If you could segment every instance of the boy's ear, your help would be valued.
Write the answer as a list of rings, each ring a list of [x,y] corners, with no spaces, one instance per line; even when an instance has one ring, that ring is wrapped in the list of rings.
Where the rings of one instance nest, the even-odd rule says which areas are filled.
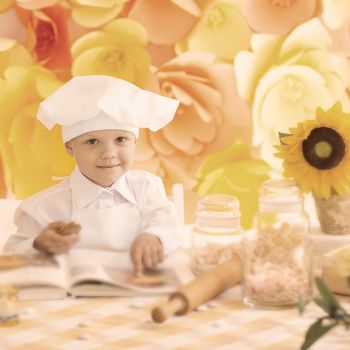
[[[71,141],[69,141],[64,144],[64,145],[67,152],[72,156],[74,155],[73,152],[72,146],[70,142]]]

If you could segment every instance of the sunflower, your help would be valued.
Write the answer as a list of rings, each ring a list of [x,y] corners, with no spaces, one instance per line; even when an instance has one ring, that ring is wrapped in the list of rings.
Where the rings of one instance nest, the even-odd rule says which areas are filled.
[[[278,151],[275,156],[283,159],[284,176],[292,178],[296,181],[304,192],[312,191],[316,197],[327,199],[334,193],[340,195],[344,195],[350,192],[350,113],[343,113],[340,102],[336,102],[329,110],[324,111],[319,107],[316,112],[316,119],[312,120],[308,120],[298,124],[296,128],[289,129],[289,133],[281,137],[281,145],[275,146]]]

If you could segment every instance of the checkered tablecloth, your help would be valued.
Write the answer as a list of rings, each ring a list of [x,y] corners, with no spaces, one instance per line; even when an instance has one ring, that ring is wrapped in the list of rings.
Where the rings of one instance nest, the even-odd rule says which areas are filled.
[[[179,350],[201,350],[205,349],[226,350],[256,350],[296,350],[300,348],[306,330],[310,324],[314,322],[314,318],[324,313],[313,303],[308,305],[304,316],[300,317],[296,309],[274,310],[258,310],[245,307],[239,299],[239,286],[216,298],[216,307],[200,311],[194,311],[185,316],[176,316],[159,325],[151,321],[150,312],[158,300],[150,297],[71,299],[55,301],[18,302],[21,320],[17,326],[0,328],[0,349],[27,350],[38,350],[59,349],[63,350],[90,349]],[[350,333],[340,328],[332,331],[313,346],[311,350],[350,350]],[[343,299],[342,302],[349,303],[349,299]]]

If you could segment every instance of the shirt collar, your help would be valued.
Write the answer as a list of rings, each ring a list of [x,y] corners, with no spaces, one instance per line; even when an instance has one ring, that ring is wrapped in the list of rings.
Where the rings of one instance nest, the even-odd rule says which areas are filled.
[[[98,198],[102,192],[107,191],[116,191],[121,195],[128,201],[136,205],[136,201],[135,196],[131,190],[128,184],[126,174],[122,175],[111,187],[105,188],[101,186],[96,184],[83,175],[77,166],[69,177],[69,182],[72,193],[73,199],[78,207],[79,208],[83,208],[94,200]]]

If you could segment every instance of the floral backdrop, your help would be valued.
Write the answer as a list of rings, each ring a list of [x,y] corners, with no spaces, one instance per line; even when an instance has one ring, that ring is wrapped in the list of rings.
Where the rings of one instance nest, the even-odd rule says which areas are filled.
[[[279,132],[284,132],[297,123],[315,117],[316,108],[328,109],[338,100],[345,112],[350,112],[349,88],[350,78],[349,54],[350,50],[350,2],[346,0],[109,0],[0,0],[0,197],[25,198],[55,183],[55,177],[67,176],[75,165],[73,159],[64,151],[58,126],[49,132],[35,118],[38,104],[72,76],[92,74],[105,74],[125,79],[145,89],[179,99],[180,106],[173,121],[159,132],[142,131],[137,146],[134,168],[148,170],[161,176],[169,191],[173,183],[181,182],[185,186],[187,211],[190,222],[197,196],[211,193],[226,193],[239,197],[242,214],[242,226],[250,228],[257,205],[257,195],[260,184],[274,173],[280,172],[281,164],[274,147],[279,141]]]

